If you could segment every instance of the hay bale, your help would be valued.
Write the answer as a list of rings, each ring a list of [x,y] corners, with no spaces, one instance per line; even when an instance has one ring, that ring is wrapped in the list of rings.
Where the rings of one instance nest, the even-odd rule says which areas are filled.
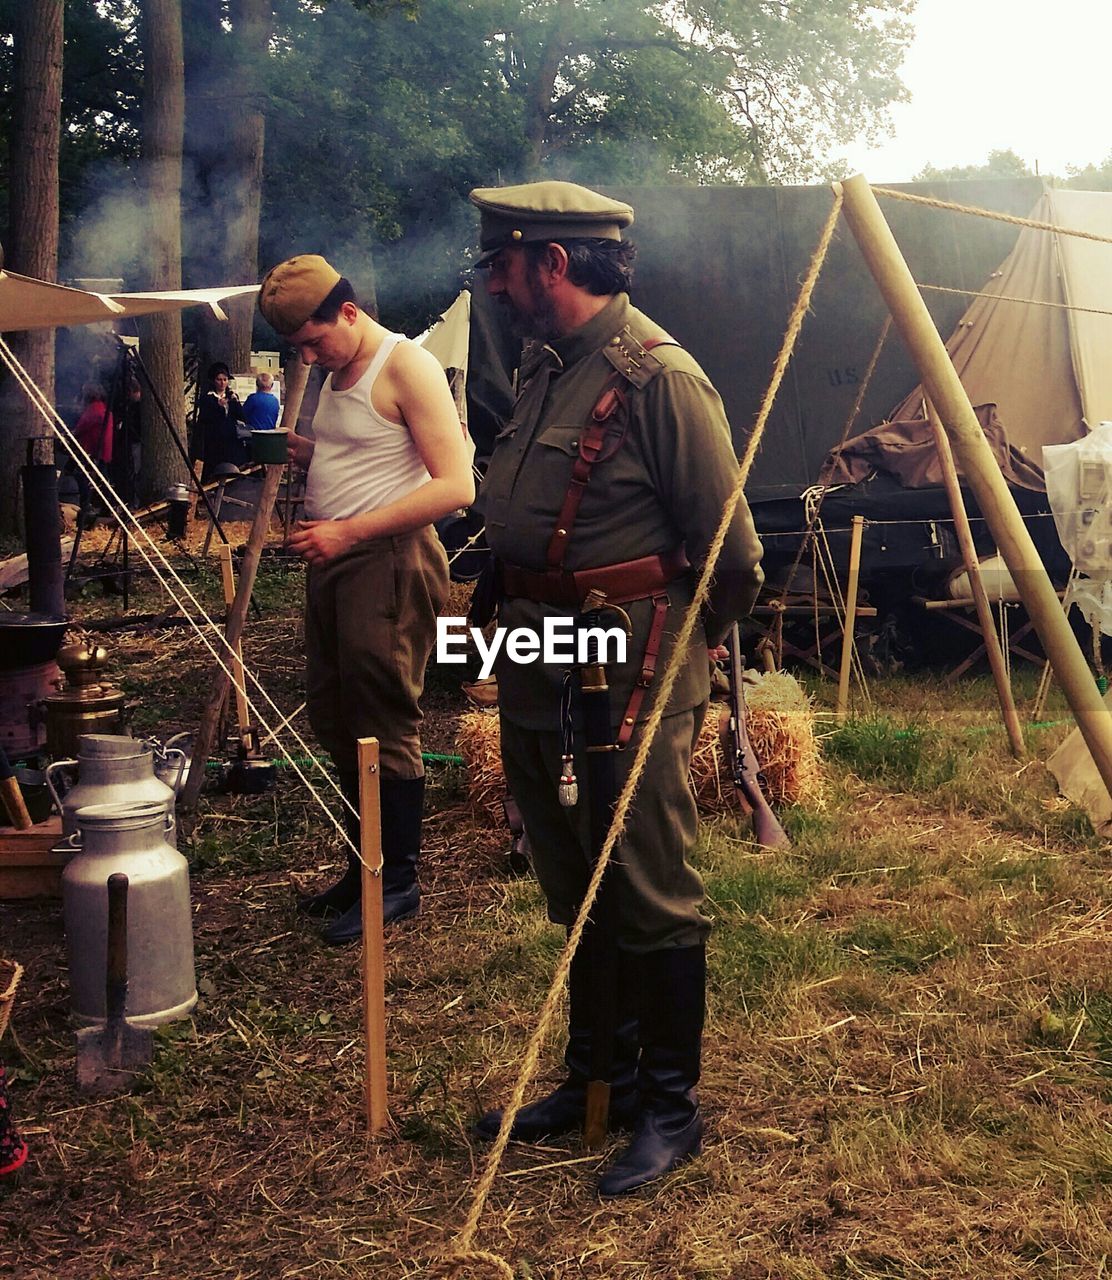
[[[500,734],[498,713],[493,710],[476,710],[463,713],[459,718],[457,732],[457,751],[462,756],[467,776],[469,802],[475,815],[480,818],[484,815],[499,824],[504,824],[502,802],[506,789],[500,754]]]
[[[764,673],[746,672],[745,683],[749,738],[767,783],[767,799],[777,807],[800,803],[820,804],[822,796],[822,773],[810,699],[793,675],[782,672]],[[692,759],[692,775],[700,810],[711,813],[724,812],[736,807],[728,753],[728,705],[714,702],[707,717]]]
[[[746,675],[749,736],[768,785],[768,798],[774,806],[822,802],[822,776],[810,699],[794,677],[782,672],[763,674],[752,672]],[[501,764],[499,724],[496,712],[489,709],[465,712],[460,719],[456,745],[466,767],[470,803],[474,812],[502,824],[505,782]],[[737,808],[724,733],[729,714],[727,705],[712,702],[692,757],[692,777],[700,812],[723,813]]]

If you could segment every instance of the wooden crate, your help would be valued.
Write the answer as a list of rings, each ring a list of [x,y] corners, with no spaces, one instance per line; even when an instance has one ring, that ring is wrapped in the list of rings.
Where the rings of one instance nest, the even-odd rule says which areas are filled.
[[[25,830],[0,825],[0,899],[19,899],[43,896],[61,897],[61,872],[74,851],[54,852],[54,848],[62,839],[61,817],[54,816]]]

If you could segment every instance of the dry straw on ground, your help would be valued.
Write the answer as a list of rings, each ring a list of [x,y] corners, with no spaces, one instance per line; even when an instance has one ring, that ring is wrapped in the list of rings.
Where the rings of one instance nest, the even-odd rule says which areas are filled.
[[[822,796],[822,774],[810,700],[796,679],[788,673],[754,674],[746,684],[749,736],[766,781],[768,798],[775,805],[820,804]],[[500,756],[500,738],[497,714],[490,710],[475,710],[460,716],[457,743],[467,769],[469,796],[473,811],[500,822],[505,785]],[[725,704],[713,703],[692,756],[691,774],[700,809],[706,813],[721,813],[737,808],[727,744],[723,740],[722,730],[729,712]]]
[[[509,1149],[476,1243],[510,1261],[519,1280],[1048,1280],[1097,1280],[1112,1261],[1112,980],[1112,887],[1107,850],[1055,796],[1038,758],[1066,728],[1045,731],[1022,766],[1008,753],[990,680],[966,682],[940,699],[938,681],[901,677],[872,687],[894,728],[929,720],[920,772],[890,783],[869,774],[862,755],[827,760],[823,812],[806,802],[789,816],[792,850],[756,850],[733,814],[704,823],[697,857],[715,919],[701,1094],[708,1127],[703,1155],[651,1193],[619,1205],[596,1200],[594,1176],[622,1139],[589,1153],[573,1137]],[[485,1151],[469,1133],[479,1112],[505,1102],[561,942],[534,881],[508,873],[502,823],[472,819],[459,770],[430,766],[419,916],[390,930],[386,944],[391,1131],[369,1144],[364,1123],[359,953],[321,947],[314,924],[296,914],[294,884],[328,884],[343,856],[317,809],[288,772],[267,796],[208,796],[182,846],[190,860],[200,1004],[192,1019],[159,1031],[157,1058],[131,1095],[93,1102],[76,1093],[60,903],[0,903],[0,939],[27,967],[4,1052],[18,1125],[33,1151],[17,1182],[0,1180],[0,1264],[22,1280],[146,1280],[395,1280],[422,1275],[462,1226]],[[190,727],[211,685],[212,658],[185,627],[110,632],[112,675],[135,695],[143,732]],[[262,617],[250,619],[246,655],[285,711],[301,703],[300,569],[265,560],[261,576]],[[461,703],[442,672],[424,727],[450,737]],[[535,1091],[561,1078],[563,1042],[554,1032]],[[81,621],[120,602],[89,593],[72,604]],[[220,609],[219,581],[197,575],[214,610]],[[158,614],[163,602],[140,592],[135,611]],[[940,773],[930,755],[956,754],[956,768]]]

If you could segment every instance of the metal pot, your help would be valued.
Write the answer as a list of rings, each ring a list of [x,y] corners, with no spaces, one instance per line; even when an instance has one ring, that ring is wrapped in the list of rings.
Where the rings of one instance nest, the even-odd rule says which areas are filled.
[[[69,836],[78,830],[77,812],[85,806],[156,801],[168,819],[168,840],[176,848],[175,789],[157,776],[155,770],[155,752],[152,744],[124,736],[101,734],[81,735],[77,758],[53,762],[46,770],[46,781],[62,818],[63,836]],[[168,764],[168,773],[176,765],[178,778],[184,770],[184,753],[172,748],[165,750],[159,748],[159,754]],[[78,777],[60,795],[55,781],[66,772],[75,769]]]
[[[64,618],[35,613],[11,613],[0,610],[0,670],[10,671],[52,662],[58,653],[68,623]]]
[[[106,1020],[105,993],[107,924],[107,879],[118,871],[129,876],[127,919],[128,988],[125,1015],[139,1026],[154,1026],[187,1016],[197,1001],[187,861],[165,839],[168,821],[164,807],[156,801],[86,806],[77,811],[78,831],[69,841],[77,850],[62,875],[63,907],[74,1019],[85,1026]]]
[[[48,747],[54,758],[77,755],[80,736],[86,734],[119,734],[125,729],[129,711],[125,692],[101,681],[108,659],[107,651],[95,645],[76,644],[67,646],[58,653],[58,663],[66,677],[65,687],[43,699]]]

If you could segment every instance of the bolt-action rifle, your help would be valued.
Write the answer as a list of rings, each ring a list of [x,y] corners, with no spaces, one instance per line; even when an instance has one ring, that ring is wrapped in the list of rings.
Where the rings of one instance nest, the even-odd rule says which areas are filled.
[[[754,838],[760,845],[771,848],[788,848],[791,842],[764,794],[766,784],[747,732],[747,716],[743,683],[744,667],[741,657],[739,630],[735,622],[727,638],[729,668],[730,708],[729,728],[734,786],[744,808],[752,814]]]

